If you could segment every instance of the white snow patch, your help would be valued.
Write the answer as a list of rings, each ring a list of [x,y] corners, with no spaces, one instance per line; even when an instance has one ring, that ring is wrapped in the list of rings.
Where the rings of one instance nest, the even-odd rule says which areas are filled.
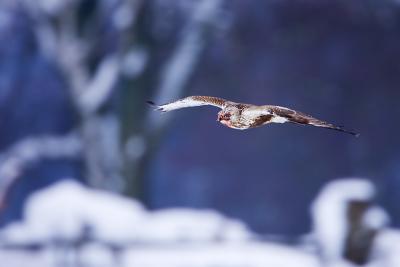
[[[65,8],[76,0],[37,0],[38,7],[42,9],[47,14],[55,16],[61,13]],[[26,0],[24,1],[28,1],[30,0]]]
[[[400,231],[392,229],[386,229],[380,231],[377,236],[374,242],[371,254],[373,254],[371,258],[375,264],[374,266],[396,267],[400,266]]]
[[[84,230],[88,229],[94,237],[99,239],[118,242],[134,237],[134,225],[138,223],[143,216],[144,209],[138,202],[105,192],[97,190],[92,190],[85,187],[76,182],[68,180],[59,183],[46,189],[40,191],[32,195],[26,205],[24,215],[24,222],[13,224],[3,230],[0,235],[3,239],[11,241],[15,243],[52,240],[56,238],[67,240],[75,240],[82,236]]]
[[[85,234],[96,240],[109,243],[156,242],[173,242],[188,241],[192,242],[233,241],[241,241],[250,239],[253,235],[246,225],[236,220],[229,219],[214,211],[200,211],[189,209],[169,209],[153,212],[146,211],[138,202],[124,197],[98,190],[90,189],[76,182],[67,180],[33,194],[29,199],[24,212],[24,222],[12,224],[0,232],[0,236],[3,240],[15,243],[38,242],[46,242],[58,239],[69,241],[79,240]]]
[[[363,225],[367,226],[369,229],[373,229],[377,230],[381,229],[389,224],[390,220],[389,216],[386,212],[385,210],[378,206],[373,206],[367,210],[362,219]]]
[[[218,213],[213,211],[198,211],[190,209],[180,209],[176,208],[159,211],[148,214],[146,219],[139,234],[139,240],[149,242],[174,242],[178,241],[191,242],[209,242],[221,240],[228,241],[242,241],[250,239],[253,235],[249,229],[241,222],[226,218]]]
[[[124,56],[122,63],[122,73],[127,76],[132,78],[137,76],[141,74],[145,68],[147,63],[149,59],[149,55],[146,49],[142,47],[136,47],[132,49]]]
[[[131,7],[132,6],[127,3],[125,3],[120,5],[114,13],[113,17],[112,17],[115,27],[120,30],[124,30],[128,28],[133,22],[135,17],[134,12]]]
[[[115,262],[116,258],[115,256],[109,248],[102,245],[98,244],[91,243],[82,247],[79,251],[79,257],[81,261],[81,266],[106,267],[111,266],[115,266]]]
[[[311,208],[311,213],[312,213],[314,233],[319,244],[322,249],[323,258],[328,261],[335,261],[341,258],[347,233],[347,221],[346,217],[347,211],[347,206],[350,201],[369,201],[374,197],[375,193],[373,185],[368,181],[363,179],[352,178],[350,179],[335,180],[327,184],[318,195]]]
[[[125,152],[129,159],[130,159],[134,160],[139,158],[142,157],[145,152],[147,148],[146,143],[144,137],[137,135],[133,135],[135,136],[131,136],[126,143],[125,148]]]
[[[324,188],[313,205],[315,236],[324,248],[324,257],[331,257],[331,261],[321,262],[315,250],[308,250],[282,245],[256,241],[257,237],[242,222],[230,219],[212,210],[196,210],[185,208],[167,209],[153,212],[145,210],[137,201],[102,191],[90,189],[74,181],[64,181],[38,192],[30,197],[25,209],[23,222],[13,224],[0,232],[0,240],[5,244],[23,245],[30,242],[40,242],[46,245],[45,249],[34,252],[21,250],[5,250],[0,247],[1,264],[8,266],[47,266],[59,266],[60,262],[67,262],[71,266],[113,267],[151,266],[175,267],[179,266],[198,267],[215,266],[238,267],[246,266],[315,267],[319,266],[332,267],[355,267],[340,256],[347,228],[344,216],[349,201],[359,200],[367,201],[374,196],[374,189],[369,182],[359,179],[333,181]],[[364,214],[363,221],[370,228],[377,229],[378,233],[373,245],[371,261],[363,267],[400,267],[400,232],[396,230],[381,229],[388,221],[387,215],[381,208],[373,206]],[[54,240],[75,241],[80,240],[85,229],[89,229],[89,233],[93,240],[83,243],[78,247],[58,247]],[[308,236],[308,242],[312,242],[312,236]]]
[[[11,25],[12,21],[12,13],[9,11],[2,9],[0,9],[0,31],[2,31],[6,29]]]
[[[171,267],[185,266],[192,267],[205,267],[210,266],[233,267],[264,267],[268,266],[275,267],[291,267],[295,266],[302,267],[315,267],[320,266],[317,258],[313,255],[289,247],[274,244],[253,242],[254,243],[214,243],[203,246],[187,244],[169,248],[169,249],[153,247],[154,248],[138,248],[137,250],[131,251],[125,254],[122,260],[122,266]]]

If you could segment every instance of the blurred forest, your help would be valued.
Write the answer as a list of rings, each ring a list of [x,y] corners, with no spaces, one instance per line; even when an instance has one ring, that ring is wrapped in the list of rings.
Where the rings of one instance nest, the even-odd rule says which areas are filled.
[[[311,227],[309,208],[312,200],[324,184],[339,177],[360,176],[369,178],[378,188],[377,200],[389,213],[394,226],[400,226],[400,143],[398,126],[400,90],[400,5],[399,1],[369,0],[362,1],[330,0],[272,1],[210,0],[206,1],[186,0],[1,0],[0,9],[0,226],[21,218],[25,200],[32,192],[63,179],[77,179],[93,187],[123,194],[139,199],[150,209],[174,207],[211,208],[246,222],[257,232],[293,236],[309,231]],[[315,128],[292,125],[274,125],[247,131],[237,131],[223,127],[216,122],[216,109],[208,107],[178,111],[161,115],[146,105],[147,100],[163,103],[188,95],[213,95],[240,102],[287,106],[360,132],[359,138]]]

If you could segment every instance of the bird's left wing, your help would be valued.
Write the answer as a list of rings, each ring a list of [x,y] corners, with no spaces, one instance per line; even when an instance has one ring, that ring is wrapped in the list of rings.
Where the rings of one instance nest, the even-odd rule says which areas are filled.
[[[228,101],[225,100],[221,98],[208,96],[190,96],[185,98],[177,100],[176,101],[161,105],[157,105],[150,101],[146,102],[155,107],[157,108],[155,109],[165,112],[183,108],[200,106],[209,105],[218,107],[222,109]]]

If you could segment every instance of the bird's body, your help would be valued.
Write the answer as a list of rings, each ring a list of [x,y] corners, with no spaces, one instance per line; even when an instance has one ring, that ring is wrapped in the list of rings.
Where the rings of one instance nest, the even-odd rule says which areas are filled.
[[[218,121],[225,126],[235,129],[243,130],[257,127],[272,123],[282,123],[289,122],[306,125],[311,125],[349,133],[357,136],[358,134],[348,131],[342,128],[297,111],[283,107],[278,106],[266,105],[259,106],[250,104],[237,103],[220,98],[208,96],[190,96],[173,102],[162,105],[156,105],[152,102],[148,102],[155,106],[159,110],[165,112],[188,107],[208,105],[219,107],[221,110],[218,114]]]

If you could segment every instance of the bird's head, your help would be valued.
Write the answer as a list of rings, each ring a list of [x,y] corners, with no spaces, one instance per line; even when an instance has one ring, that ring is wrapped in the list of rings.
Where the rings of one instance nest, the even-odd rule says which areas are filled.
[[[226,125],[235,120],[238,119],[239,115],[239,110],[235,107],[227,107],[219,112],[218,115],[217,121],[218,121],[223,124]]]
[[[231,117],[231,113],[222,111],[221,110],[218,114],[217,122],[218,121],[222,123],[222,121],[229,121]]]

